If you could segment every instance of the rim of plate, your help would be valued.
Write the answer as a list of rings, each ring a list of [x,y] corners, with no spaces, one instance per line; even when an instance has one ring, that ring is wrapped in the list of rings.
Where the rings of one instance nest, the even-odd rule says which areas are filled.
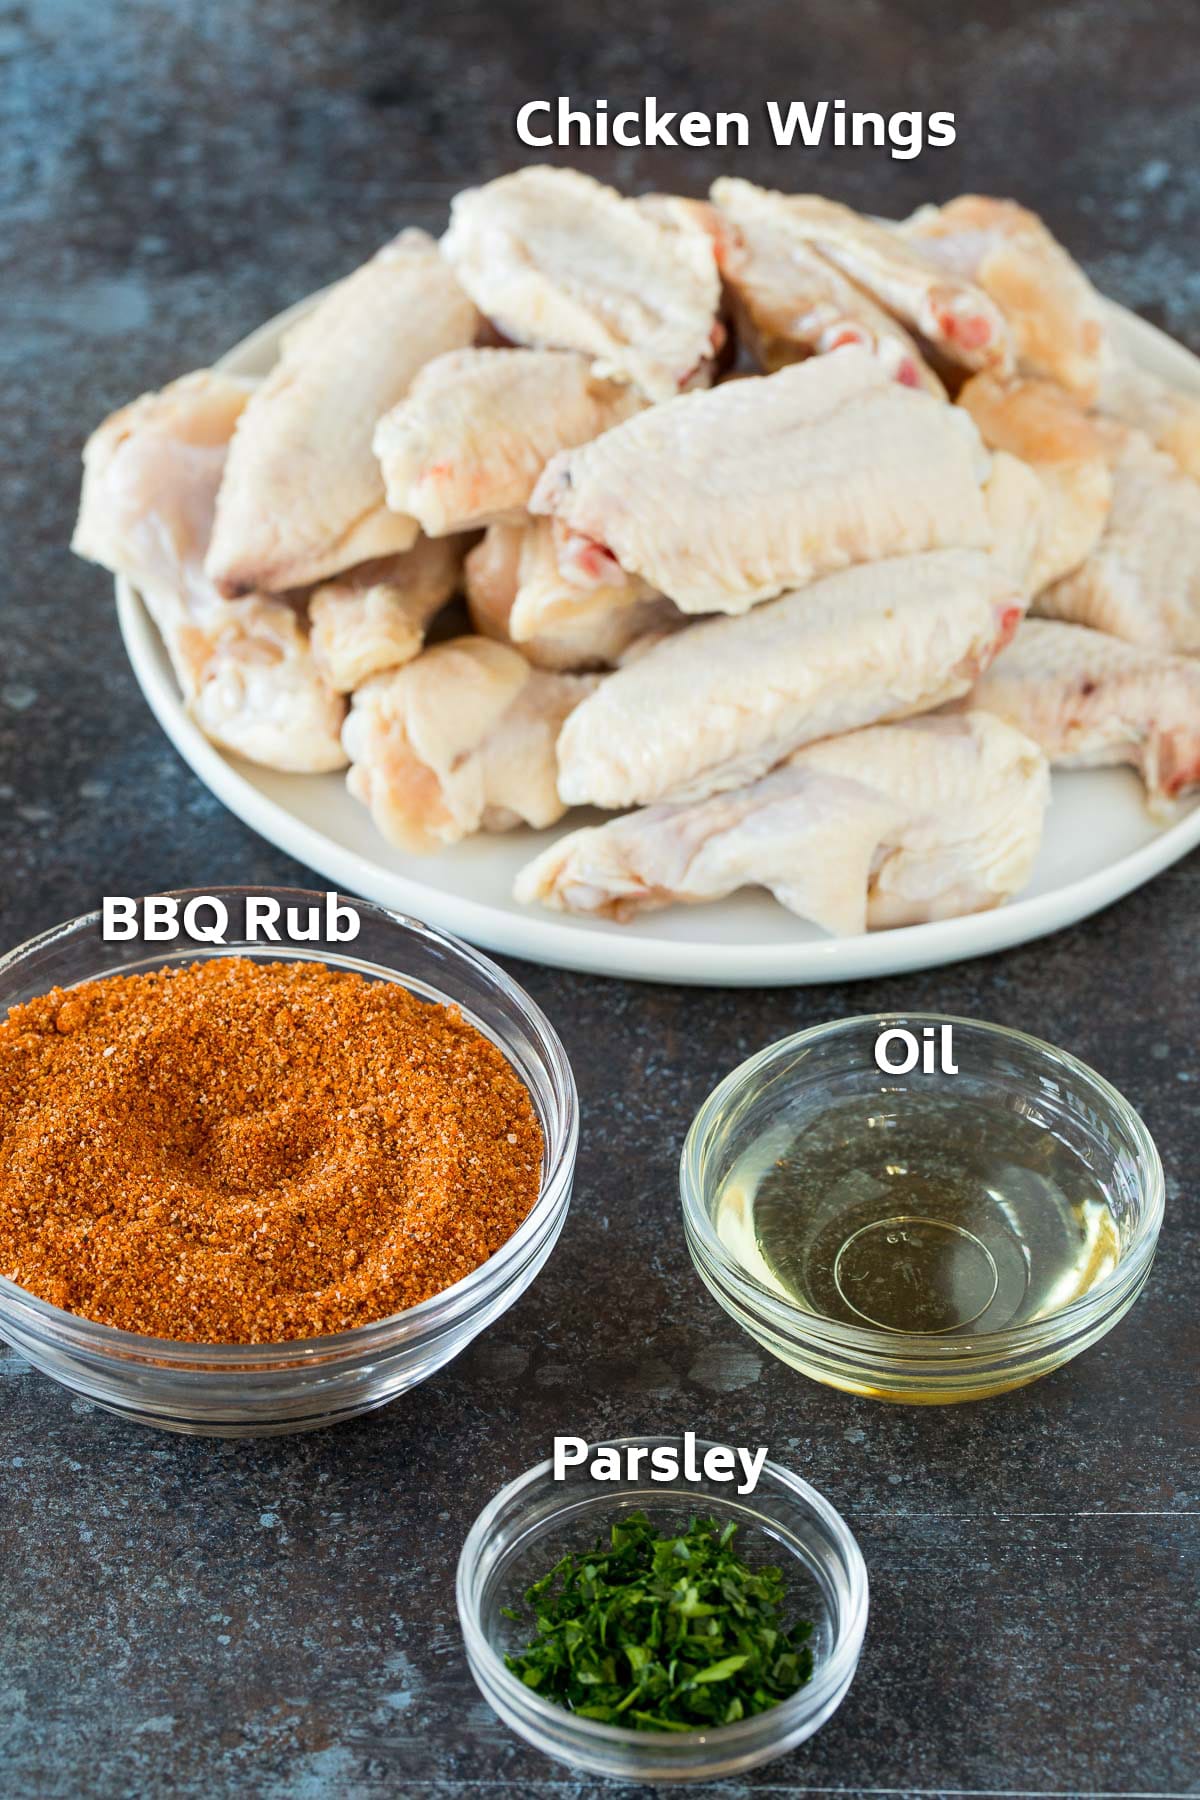
[[[636,926],[598,933],[588,921],[564,922],[546,913],[508,911],[391,870],[337,841],[261,791],[237,763],[208,741],[186,713],[156,628],[133,586],[119,576],[115,582],[119,625],[135,677],[159,724],[192,770],[228,809],[268,841],[345,889],[387,907],[399,908],[488,950],[555,967],[637,980],[717,986],[821,984],[914,972],[1012,948],[1082,920],[1149,881],[1200,843],[1200,799],[1148,842],[1086,876],[990,911],[852,937],[765,944],[639,936]],[[1171,361],[1185,384],[1200,392],[1200,362],[1186,348],[1112,301],[1104,306],[1138,360]],[[246,373],[272,351],[282,331],[317,303],[319,291],[264,323],[220,358],[216,366]]]

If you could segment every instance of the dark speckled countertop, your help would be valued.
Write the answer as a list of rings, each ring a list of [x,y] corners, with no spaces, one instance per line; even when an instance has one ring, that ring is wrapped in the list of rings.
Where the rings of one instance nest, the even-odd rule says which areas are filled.
[[[0,1354],[0,1792],[17,1796],[559,1796],[633,1792],[576,1780],[511,1737],[477,1696],[462,1660],[451,1575],[465,1529],[497,1484],[546,1454],[552,1434],[691,1428],[771,1449],[827,1492],[858,1533],[874,1583],[870,1632],[856,1685],[835,1719],[802,1750],[722,1790],[738,1794],[1184,1794],[1200,1785],[1197,1661],[1199,1239],[1193,1172],[1200,1112],[1196,938],[1200,861],[1194,857],[1114,908],[1041,944],[945,971],[839,989],[751,993],[636,987],[525,966],[516,970],[561,1029],[579,1077],[585,1124],[574,1210],[550,1265],[525,1298],[448,1370],[385,1411],[320,1435],[236,1443],[172,1438],[120,1423]],[[142,702],[119,644],[106,580],[67,555],[81,438],[115,404],[213,357],[262,319],[362,258],[402,221],[438,227],[455,188],[523,161],[511,120],[520,100],[559,91],[753,112],[770,96],[844,95],[852,105],[956,110],[957,146],[909,163],[872,151],[778,154],[761,134],[735,171],[772,184],[810,186],[890,214],[965,188],[1010,192],[1040,209],[1108,291],[1200,349],[1200,17],[1190,0],[999,0],[966,8],[880,0],[741,0],[397,4],[373,0],[10,0],[0,4],[1,270],[0,941],[8,945],[117,891],[307,877],[227,814],[177,758]],[[925,1005],[1034,1030],[1092,1060],[1142,1108],[1168,1167],[1168,1219],[1150,1289],[1104,1344],[1041,1383],[986,1406],[895,1410],[816,1387],[753,1352],[690,1274],[676,1221],[675,1162],[688,1119],[714,1080],[744,1054],[791,1029],[849,1011]],[[626,152],[577,158],[626,185],[704,190],[721,153]]]

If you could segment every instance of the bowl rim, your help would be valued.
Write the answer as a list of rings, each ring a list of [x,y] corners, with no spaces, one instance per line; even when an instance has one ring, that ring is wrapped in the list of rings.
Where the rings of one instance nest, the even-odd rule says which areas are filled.
[[[892,1362],[963,1365],[965,1358],[1026,1350],[1067,1334],[1078,1323],[1094,1322],[1107,1306],[1137,1292],[1153,1257],[1165,1209],[1165,1175],[1156,1145],[1140,1114],[1114,1085],[1083,1060],[1032,1034],[994,1022],[952,1014],[913,1010],[852,1015],[812,1026],[768,1044],[739,1063],[711,1091],[691,1121],[679,1159],[679,1182],[685,1232],[693,1256],[751,1300],[779,1327],[793,1329],[797,1337]],[[1071,1078],[1071,1085],[1088,1091],[1116,1118],[1135,1150],[1146,1207],[1128,1251],[1104,1277],[1080,1296],[1042,1318],[993,1332],[935,1337],[848,1324],[810,1312],[788,1301],[745,1269],[727,1252],[705,1204],[700,1162],[703,1144],[723,1113],[772,1062],[788,1053],[866,1027],[877,1029],[950,1025],[1032,1051],[1043,1065]]]
[[[768,1457],[764,1462],[752,1500],[757,1499],[768,1475],[818,1517],[834,1540],[845,1561],[848,1592],[846,1615],[830,1654],[803,1687],[768,1710],[725,1725],[685,1732],[641,1731],[587,1719],[544,1698],[517,1678],[487,1639],[470,1595],[471,1577],[490,1547],[499,1515],[514,1500],[551,1476],[552,1458],[535,1465],[503,1486],[477,1515],[459,1554],[455,1583],[457,1609],[469,1663],[486,1667],[488,1681],[513,1705],[556,1733],[566,1728],[594,1747],[622,1748],[652,1757],[665,1751],[680,1758],[717,1744],[732,1751],[761,1741],[764,1736],[782,1738],[839,1700],[853,1677],[861,1651],[869,1614],[869,1577],[860,1546],[848,1524],[831,1502],[807,1481]],[[649,1433],[594,1440],[587,1449],[682,1445],[683,1433]],[[696,1452],[729,1445],[696,1435]],[[662,1488],[661,1499],[668,1499],[686,1483],[683,1478]],[[616,1488],[609,1494],[597,1494],[597,1500],[616,1500],[629,1489]],[[719,1505],[719,1497],[704,1495],[705,1500]]]
[[[547,1162],[537,1200],[510,1238],[484,1262],[449,1287],[411,1307],[339,1333],[251,1344],[202,1342],[131,1332],[53,1305],[0,1274],[0,1316],[18,1315],[83,1349],[122,1361],[172,1365],[187,1372],[236,1373],[335,1361],[363,1350],[390,1346],[395,1340],[412,1341],[448,1328],[480,1298],[504,1285],[504,1277],[519,1270],[525,1253],[568,1202],[578,1147],[580,1108],[574,1075],[561,1038],[545,1013],[520,984],[488,956],[462,940],[415,917],[354,895],[338,896],[375,921],[440,948],[473,967],[530,1029],[557,1105],[553,1119],[542,1118],[536,1098],[503,1045],[497,1044],[530,1095],[542,1128]],[[162,895],[184,901],[201,895],[218,897],[272,895],[289,904],[322,901],[327,890],[268,884],[215,884],[209,887],[161,890]],[[40,932],[0,956],[0,981],[34,954],[101,923],[101,909],[95,909]],[[178,952],[198,960],[268,951],[271,960],[325,960],[329,952],[320,945],[254,945],[235,941],[220,945],[194,944]],[[457,1005],[490,1042],[497,1041],[465,1004],[446,992],[439,1003]],[[401,969],[363,958],[363,966],[383,971],[403,985]],[[0,1022],[9,1010],[0,999]]]

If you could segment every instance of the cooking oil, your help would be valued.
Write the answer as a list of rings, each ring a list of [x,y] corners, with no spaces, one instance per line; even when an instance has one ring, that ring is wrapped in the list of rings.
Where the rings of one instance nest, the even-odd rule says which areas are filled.
[[[780,1115],[744,1152],[722,1187],[715,1223],[726,1247],[742,1267],[775,1293],[826,1319],[895,1333],[971,1337],[1029,1323],[1053,1313],[1086,1292],[1115,1267],[1121,1251],[1119,1225],[1093,1173],[1069,1142],[1018,1106],[945,1093],[916,1096],[911,1093],[865,1095],[832,1103],[819,1117]]]

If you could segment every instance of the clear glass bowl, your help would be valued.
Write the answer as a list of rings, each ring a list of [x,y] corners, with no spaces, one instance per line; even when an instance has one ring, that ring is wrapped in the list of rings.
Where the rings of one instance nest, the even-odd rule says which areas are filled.
[[[812,1379],[858,1394],[897,1402],[939,1404],[983,1398],[1036,1380],[1084,1350],[1109,1331],[1135,1301],[1149,1273],[1163,1214],[1165,1181],[1155,1145],[1137,1113],[1108,1082],[1075,1058],[1026,1034],[967,1019],[917,1014],[852,1018],[801,1032],[764,1050],[735,1069],[711,1094],[692,1123],[682,1154],[680,1180],[686,1241],[698,1273],[723,1308],[765,1349]],[[724,1189],[751,1145],[768,1132],[817,1122],[835,1104],[861,1095],[918,1109],[931,1096],[969,1098],[1001,1108],[1054,1135],[1086,1164],[1116,1223],[1120,1251],[1114,1266],[1077,1299],[1009,1328],[949,1336],[843,1323],[806,1309],[753,1275],[724,1242],[716,1221]],[[952,1025],[959,1073],[884,1074],[874,1064],[874,1041],[887,1028],[905,1028],[921,1039],[922,1027]]]
[[[457,1604],[469,1665],[483,1696],[507,1725],[545,1754],[592,1774],[649,1782],[695,1781],[736,1774],[784,1753],[808,1738],[831,1716],[849,1689],[860,1654],[868,1613],[868,1577],[857,1543],[837,1511],[805,1481],[767,1460],[753,1494],[739,1497],[730,1485],[700,1480],[593,1482],[583,1467],[556,1483],[548,1460],[507,1485],[479,1515],[464,1545],[457,1569]],[[771,1710],[714,1730],[673,1733],[632,1731],[585,1719],[541,1697],[505,1667],[504,1655],[519,1652],[529,1640],[529,1625],[506,1619],[503,1608],[518,1605],[526,1588],[569,1550],[583,1551],[604,1537],[620,1513],[641,1509],[660,1530],[682,1529],[698,1514],[738,1522],[737,1549],[750,1564],[776,1563],[786,1571],[788,1617],[812,1619],[813,1677],[806,1686]],[[682,1438],[650,1436],[610,1440],[614,1448],[673,1446],[682,1456]],[[698,1458],[711,1446],[702,1440],[695,1445]]]
[[[578,1102],[573,1076],[560,1040],[542,1012],[513,980],[487,958],[422,923],[355,899],[361,929],[353,943],[249,944],[238,932],[247,895],[270,897],[285,905],[319,905],[325,896],[303,890],[235,887],[206,890],[230,907],[231,925],[227,944],[102,942],[97,912],[56,927],[0,958],[0,1018],[12,1006],[59,986],[241,953],[262,960],[316,960],[375,979],[397,982],[425,1000],[452,1003],[505,1054],[529,1089],[545,1138],[541,1195],[520,1228],[488,1261],[447,1290],[404,1312],[340,1334],[259,1346],[203,1345],[137,1335],[100,1324],[52,1306],[0,1276],[0,1335],[44,1374],[110,1411],[177,1432],[227,1436],[274,1434],[322,1427],[381,1406],[440,1369],[523,1293],[549,1256],[568,1212],[578,1141]]]

